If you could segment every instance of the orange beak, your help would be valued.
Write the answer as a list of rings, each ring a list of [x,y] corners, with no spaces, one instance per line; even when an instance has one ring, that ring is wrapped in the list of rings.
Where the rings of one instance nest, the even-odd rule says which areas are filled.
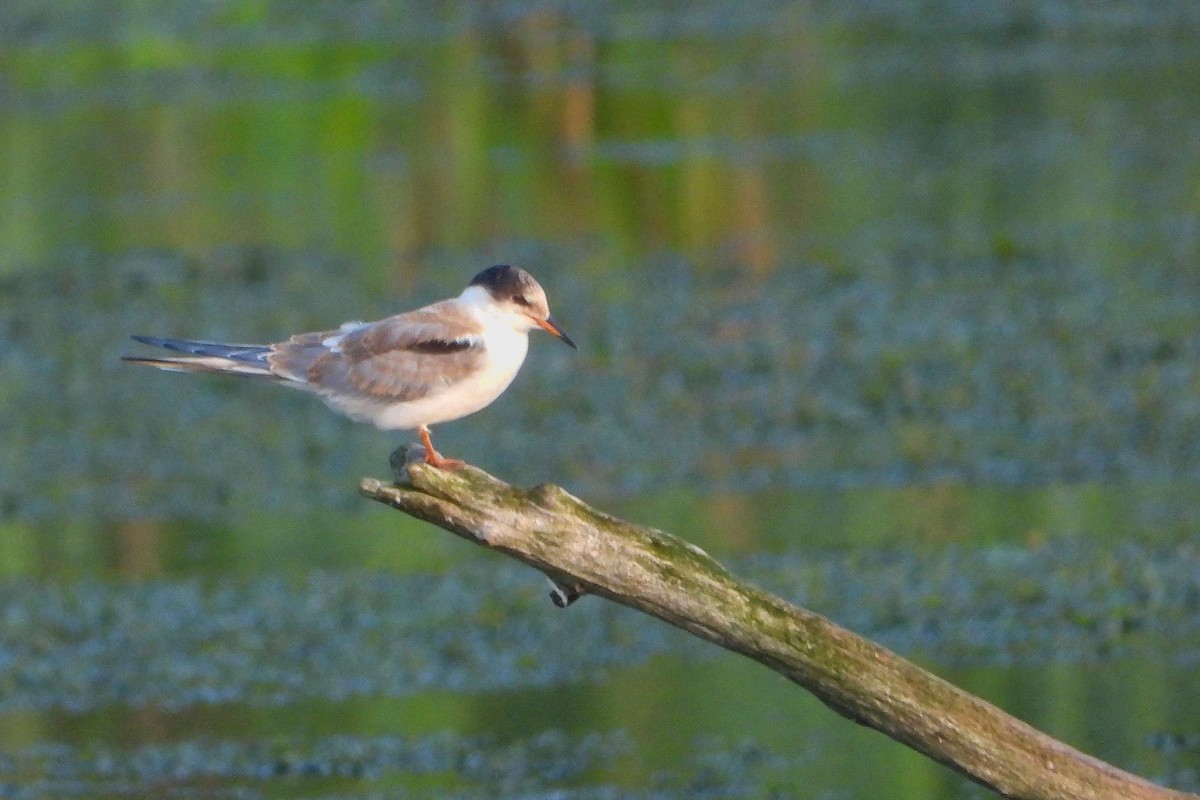
[[[551,318],[543,320],[539,319],[534,319],[535,324],[539,327],[555,336],[573,348],[577,349],[576,345],[569,336],[565,334]]]

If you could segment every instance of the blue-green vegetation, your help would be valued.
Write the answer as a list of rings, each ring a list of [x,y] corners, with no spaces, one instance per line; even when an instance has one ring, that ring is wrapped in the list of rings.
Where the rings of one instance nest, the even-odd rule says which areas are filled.
[[[720,652],[642,615],[594,599],[585,613],[550,613],[544,583],[528,570],[492,559],[436,575],[312,571],[302,577],[210,580],[73,581],[65,585],[13,580],[0,584],[5,670],[0,683],[0,711],[60,708],[78,713],[124,704],[175,711],[198,704],[230,702],[265,705],[360,697],[400,697],[432,690],[488,692],[604,681],[610,669],[635,666],[666,653],[715,658]],[[1063,539],[1034,548],[999,546],[984,549],[944,548],[934,552],[865,548],[846,553],[797,552],[749,557],[733,565],[740,574],[901,652],[947,666],[1081,664],[1145,657],[1180,666],[1200,663],[1200,550],[1192,544],[1154,548],[1128,544],[1109,552],[1081,539]]]

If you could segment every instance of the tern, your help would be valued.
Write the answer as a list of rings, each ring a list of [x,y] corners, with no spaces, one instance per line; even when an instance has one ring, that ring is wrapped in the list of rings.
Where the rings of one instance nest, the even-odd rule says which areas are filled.
[[[123,356],[124,361],[174,371],[218,373],[266,379],[316,395],[332,409],[356,421],[368,422],[383,430],[417,430],[424,448],[426,463],[442,469],[458,469],[465,462],[440,455],[431,444],[430,426],[476,413],[496,400],[512,382],[528,353],[528,332],[540,327],[575,349],[576,345],[551,318],[544,290],[528,272],[512,265],[496,265],[479,272],[459,296],[373,322],[345,322],[337,330],[297,334],[275,344],[231,344],[135,335],[133,340],[186,355],[157,357]]]

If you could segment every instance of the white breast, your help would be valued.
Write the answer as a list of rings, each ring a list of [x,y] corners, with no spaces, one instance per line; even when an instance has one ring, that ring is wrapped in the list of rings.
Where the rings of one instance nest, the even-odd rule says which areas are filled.
[[[402,429],[413,429],[421,425],[432,425],[461,418],[484,408],[497,399],[511,383],[522,365],[528,351],[528,334],[505,327],[496,326],[488,328],[482,335],[486,352],[484,368],[435,393],[417,400],[378,406],[371,409],[355,409],[359,414],[350,413],[385,430]],[[351,412],[343,404],[341,409],[344,413]]]

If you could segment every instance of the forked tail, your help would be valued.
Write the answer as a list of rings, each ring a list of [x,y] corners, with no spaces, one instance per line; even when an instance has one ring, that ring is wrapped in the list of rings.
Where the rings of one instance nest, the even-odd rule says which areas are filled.
[[[132,356],[122,356],[123,361],[151,366],[161,369],[175,371],[207,372],[257,377],[278,377],[272,372],[266,359],[271,350],[270,346],[262,345],[228,344],[191,340],[175,339],[134,335],[133,339],[144,344],[187,354],[183,356],[155,358]]]

